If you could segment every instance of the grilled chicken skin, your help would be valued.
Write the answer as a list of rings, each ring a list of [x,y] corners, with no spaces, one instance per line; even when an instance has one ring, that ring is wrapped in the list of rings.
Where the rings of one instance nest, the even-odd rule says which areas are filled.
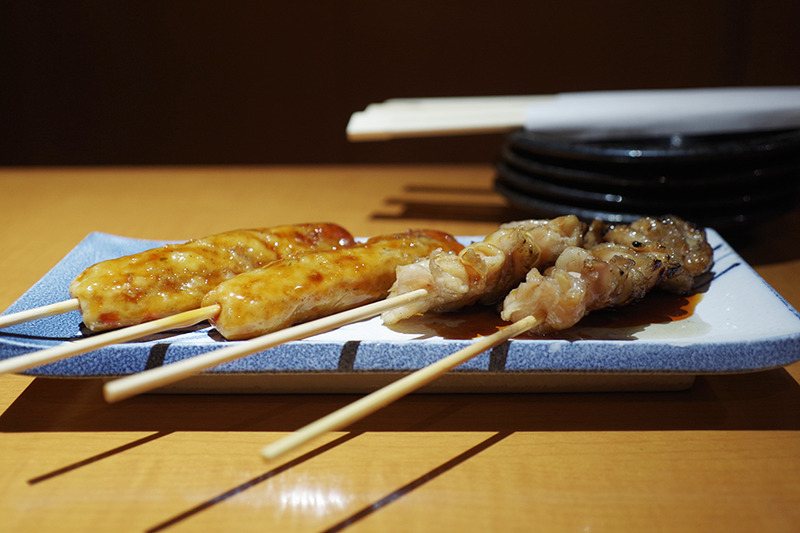
[[[219,315],[211,321],[219,333],[229,340],[249,338],[287,327],[294,324],[325,316],[384,298],[395,280],[397,267],[412,263],[436,250],[456,252],[464,247],[451,235],[434,230],[409,230],[408,232],[374,237],[364,243],[341,249],[307,253],[276,261],[262,268],[245,273],[219,285],[203,298],[203,306],[220,305]]]

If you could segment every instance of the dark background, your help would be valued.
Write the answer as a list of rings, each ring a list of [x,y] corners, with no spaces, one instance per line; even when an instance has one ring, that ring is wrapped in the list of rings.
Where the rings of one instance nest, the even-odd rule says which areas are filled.
[[[501,142],[497,135],[352,144],[344,138],[349,115],[373,102],[393,97],[531,94],[583,90],[759,85],[800,85],[800,2],[793,0],[673,0],[668,2],[572,0],[546,2],[530,0],[391,1],[371,0],[296,2],[256,1],[11,1],[0,4],[0,114],[0,165],[373,163],[392,162],[488,162]]]

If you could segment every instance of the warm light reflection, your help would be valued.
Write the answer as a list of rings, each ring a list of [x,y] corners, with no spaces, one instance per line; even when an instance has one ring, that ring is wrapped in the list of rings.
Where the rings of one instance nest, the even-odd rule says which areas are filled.
[[[295,487],[288,490],[282,490],[279,497],[281,509],[285,510],[298,511],[303,514],[314,514],[318,516],[323,516],[329,514],[333,511],[340,511],[346,507],[352,498],[339,490],[326,487]]]

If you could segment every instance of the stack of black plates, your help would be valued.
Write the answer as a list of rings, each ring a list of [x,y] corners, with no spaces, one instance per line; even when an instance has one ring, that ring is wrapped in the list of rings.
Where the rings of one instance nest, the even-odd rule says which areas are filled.
[[[728,227],[754,223],[785,213],[797,206],[800,177],[800,130],[763,132],[706,136],[677,136],[634,140],[584,140],[520,130],[511,133],[503,147],[497,165],[496,189],[513,205],[530,213],[532,217],[546,218],[572,213],[586,220],[597,218],[611,222],[630,222],[639,217],[672,214],[712,227]]]

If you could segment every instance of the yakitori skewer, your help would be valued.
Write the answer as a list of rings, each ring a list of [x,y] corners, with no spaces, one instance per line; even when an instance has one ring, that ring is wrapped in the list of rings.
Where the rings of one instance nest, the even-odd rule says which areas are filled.
[[[277,259],[300,252],[345,247],[355,243],[353,236],[339,225],[328,223],[308,223],[257,229],[231,231],[176,244],[170,244],[135,254],[100,262],[87,268],[71,282],[69,289],[71,299],[38,308],[0,316],[0,328],[76,310],[81,311],[84,324],[95,332],[132,325],[198,308],[205,293],[221,282],[248,270],[263,266]]]
[[[613,225],[604,227],[599,236],[601,241],[586,248],[572,247],[565,250],[559,257],[553,267],[543,272],[533,269],[527,275],[525,281],[507,295],[502,304],[501,319],[514,321],[530,315],[538,317],[539,322],[531,334],[543,334],[569,328],[590,312],[600,309],[628,305],[642,298],[655,288],[684,295],[692,290],[696,277],[706,273],[713,264],[713,251],[706,241],[704,231],[676,217],[651,218],[647,217],[628,225]]]
[[[230,340],[245,339],[281,329],[296,323],[307,321],[385,298],[394,279],[396,267],[426,256],[435,249],[459,250],[464,247],[451,235],[433,230],[410,230],[406,232],[379,236],[342,248],[295,254],[222,282],[203,297],[201,308],[86,338],[0,361],[0,372],[16,372],[97,349],[109,345],[132,340],[148,335],[210,320],[220,334]]]
[[[330,414],[263,448],[262,455],[268,459],[275,459],[325,433],[343,428],[371,414],[385,406],[426,385],[445,373],[459,365],[515,336],[520,335],[534,326],[537,320],[533,317],[526,317],[490,335],[480,338],[472,344],[402,378]]]
[[[455,253],[464,248],[453,236],[440,231],[423,229],[378,236],[344,249],[301,254],[274,262],[260,269],[242,274],[219,285],[203,298],[202,305],[220,304],[221,312],[211,320],[217,331],[229,340],[246,339],[281,329],[297,323],[317,318],[384,298],[395,280],[397,268],[424,258],[437,249]]]
[[[389,324],[429,311],[451,311],[475,304],[493,304],[501,300],[510,290],[521,282],[529,271],[534,268],[544,269],[551,265],[567,246],[582,246],[586,227],[573,214],[552,219],[526,220],[505,224],[482,240],[471,244],[457,254],[442,250],[434,252],[426,259],[398,268],[390,294],[395,295],[421,288],[428,290],[429,297],[405,306],[396,307],[384,313],[383,320]]]

